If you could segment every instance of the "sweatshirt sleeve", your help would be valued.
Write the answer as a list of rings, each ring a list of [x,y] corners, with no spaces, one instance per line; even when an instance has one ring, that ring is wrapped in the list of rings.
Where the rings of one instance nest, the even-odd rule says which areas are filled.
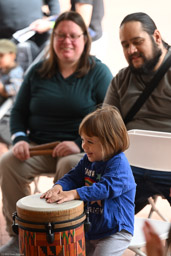
[[[55,183],[56,186],[57,184],[61,185],[64,191],[70,191],[68,190],[78,189],[76,188],[84,186],[84,169],[85,155],[74,168],[69,172],[62,177],[64,178],[62,178]]]

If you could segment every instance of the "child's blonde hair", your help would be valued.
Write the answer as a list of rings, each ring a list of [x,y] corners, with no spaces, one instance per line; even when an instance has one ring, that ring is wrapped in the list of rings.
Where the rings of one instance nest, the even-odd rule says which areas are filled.
[[[87,115],[82,121],[79,127],[79,131],[80,137],[83,133],[86,135],[90,137],[94,136],[98,137],[102,145],[106,157],[109,158],[112,156],[124,151],[129,147],[129,138],[126,127],[120,114],[117,108],[109,105],[106,105]]]

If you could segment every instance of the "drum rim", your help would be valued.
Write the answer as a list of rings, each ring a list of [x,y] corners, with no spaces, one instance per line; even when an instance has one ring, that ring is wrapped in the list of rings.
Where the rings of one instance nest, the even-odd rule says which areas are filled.
[[[15,221],[17,221],[17,225],[15,222],[15,225],[21,229],[34,232],[44,232],[48,233],[49,229],[50,230],[54,233],[55,232],[59,232],[74,229],[80,226],[84,223],[86,218],[86,214],[84,212],[80,215],[76,217],[73,219],[68,220],[64,221],[56,222],[36,222],[28,221],[24,220],[17,216],[17,212],[15,212],[13,216],[14,216]],[[57,227],[56,229],[55,225],[59,225],[73,223],[75,222],[77,224],[67,225],[69,226]],[[22,226],[21,223],[27,224],[30,225],[35,225],[36,227]],[[39,226],[45,226],[42,228],[37,228],[37,227],[41,227]],[[80,222],[77,221],[81,220],[80,221]]]
[[[36,222],[25,220],[21,218],[17,215],[17,212],[15,212],[15,219],[21,222],[29,224],[39,225],[43,225],[49,223],[51,223],[55,225],[67,223],[74,221],[76,221],[80,219],[85,216],[87,215],[83,212],[81,215],[75,217],[75,218],[63,221],[54,222],[48,221],[50,222]]]

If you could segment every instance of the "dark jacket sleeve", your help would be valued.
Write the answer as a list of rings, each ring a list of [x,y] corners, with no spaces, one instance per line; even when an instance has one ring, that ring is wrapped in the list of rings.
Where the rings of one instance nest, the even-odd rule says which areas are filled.
[[[31,80],[34,73],[34,69],[32,68],[28,74],[26,76],[23,82],[17,95],[16,100],[13,107],[11,111],[10,122],[10,130],[11,134],[13,134],[20,131],[21,132],[23,132],[27,134],[28,126],[29,111],[30,93],[30,80]],[[21,140],[29,141],[27,136],[25,137],[24,135],[22,138],[19,136],[13,141],[13,145],[14,144],[20,140],[23,139]]]

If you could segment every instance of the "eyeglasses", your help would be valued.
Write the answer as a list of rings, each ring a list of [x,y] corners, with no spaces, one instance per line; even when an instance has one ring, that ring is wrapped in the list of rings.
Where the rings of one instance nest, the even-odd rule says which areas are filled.
[[[60,34],[59,32],[59,34],[54,32],[54,35],[56,39],[60,42],[66,40],[64,39],[69,38],[71,42],[74,42],[80,38],[83,34],[83,33],[79,35],[75,34],[68,35],[64,34]]]

